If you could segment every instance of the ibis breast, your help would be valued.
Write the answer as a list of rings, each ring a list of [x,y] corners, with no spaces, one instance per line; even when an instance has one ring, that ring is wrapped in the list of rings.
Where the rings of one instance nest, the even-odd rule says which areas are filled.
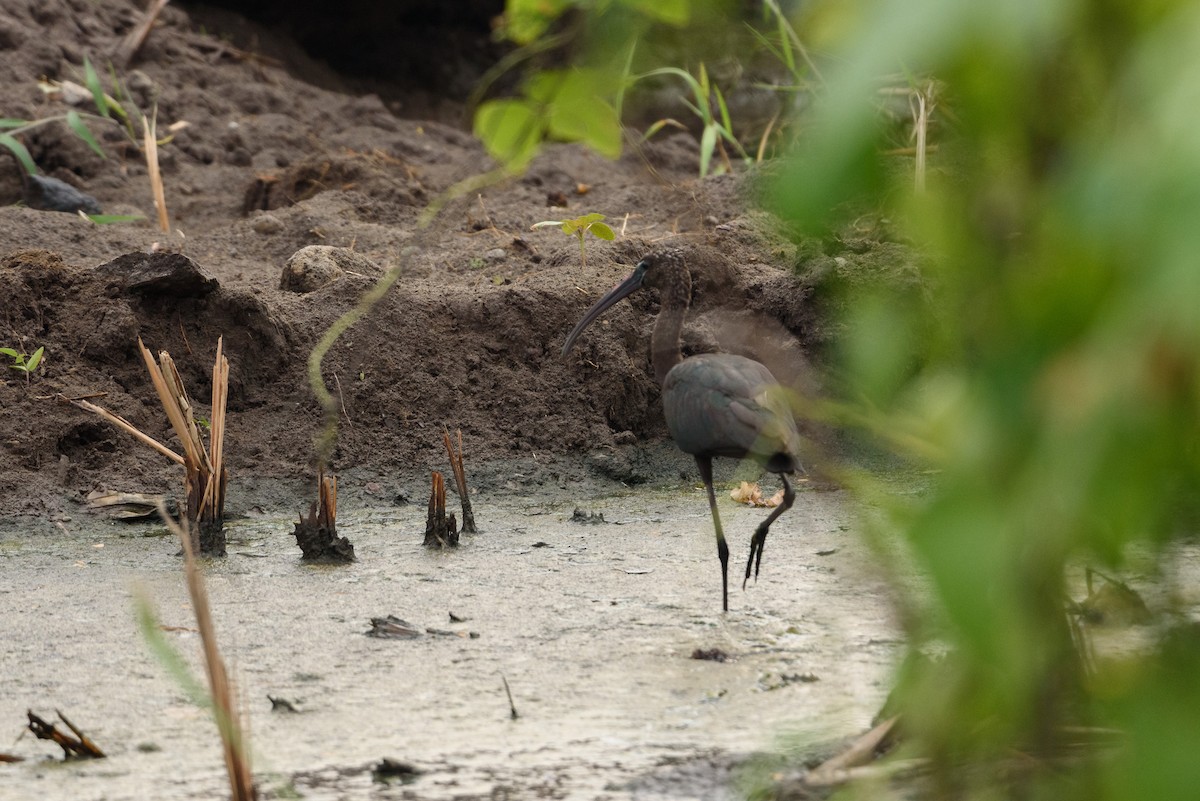
[[[672,437],[681,450],[689,454],[714,457],[751,458],[772,472],[794,472],[799,469],[799,434],[784,390],[765,366],[751,359],[731,354],[704,354],[687,358],[670,370],[663,383],[663,399],[666,421]]]

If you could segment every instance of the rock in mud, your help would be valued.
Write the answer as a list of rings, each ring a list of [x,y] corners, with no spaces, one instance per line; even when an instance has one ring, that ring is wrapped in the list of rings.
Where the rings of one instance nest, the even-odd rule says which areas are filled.
[[[280,289],[301,293],[308,293],[328,285],[344,276],[347,272],[374,276],[380,272],[378,266],[369,259],[349,249],[323,245],[312,245],[298,250],[289,258],[281,274]]]
[[[203,273],[197,263],[182,254],[165,252],[148,253],[134,252],[119,257],[94,269],[97,275],[107,280],[110,289],[146,295],[162,295],[176,298],[203,297],[219,289],[219,282]]]
[[[96,198],[79,190],[67,183],[55,178],[30,174],[25,185],[23,200],[32,209],[73,213],[82,211],[88,214],[101,214],[101,208]]]

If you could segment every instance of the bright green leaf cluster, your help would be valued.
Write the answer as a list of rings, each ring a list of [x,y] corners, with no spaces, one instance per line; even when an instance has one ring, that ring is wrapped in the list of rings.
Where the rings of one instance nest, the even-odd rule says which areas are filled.
[[[478,107],[474,121],[474,132],[484,143],[490,154],[512,172],[521,172],[537,153],[545,140],[580,141],[607,157],[616,158],[621,153],[621,133],[620,122],[613,101],[615,89],[604,72],[586,69],[569,69],[538,72],[525,84],[523,98],[486,101]]]
[[[569,10],[590,10],[594,12],[596,4],[587,0],[507,0],[501,34],[519,45],[526,45],[545,35],[551,26]],[[617,0],[617,4],[639,15],[675,26],[682,26],[688,23],[691,13],[690,0]]]
[[[575,236],[580,244],[582,264],[586,266],[585,235],[589,233],[598,238],[608,241],[614,240],[616,235],[610,226],[602,222],[606,217],[598,213],[590,213],[573,219],[537,222],[530,229],[557,226],[566,234]]]
[[[700,146],[700,174],[702,178],[710,172],[712,159],[724,141],[733,147],[744,161],[749,161],[749,157],[732,132],[732,123],[725,99],[719,87],[711,83],[705,66],[701,62],[697,77],[677,67],[658,68],[633,79],[638,80],[658,76],[669,76],[681,78],[692,92],[695,102],[683,101],[703,124]],[[671,120],[659,120],[645,133],[646,139],[666,125],[675,122]],[[719,115],[714,114],[710,97],[715,99]]]
[[[7,356],[13,360],[13,363],[8,366],[12,369],[25,373],[27,377],[35,371],[43,361],[44,347],[40,347],[32,354],[28,356],[24,353],[8,347],[1,347],[0,354]]]

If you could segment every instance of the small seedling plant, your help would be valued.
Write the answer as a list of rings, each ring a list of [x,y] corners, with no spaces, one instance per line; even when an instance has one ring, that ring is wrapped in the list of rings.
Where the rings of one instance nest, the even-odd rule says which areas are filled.
[[[111,95],[106,89],[99,74],[89,59],[84,57],[84,86],[68,81],[41,80],[39,87],[45,95],[64,95],[70,92],[80,95],[89,95],[95,107],[95,113],[81,112],[73,109],[63,114],[32,120],[0,117],[0,147],[9,151],[28,175],[38,175],[38,167],[28,150],[18,137],[36,128],[55,123],[63,123],[94,152],[104,159],[109,158],[89,129],[87,122],[116,124],[132,145],[146,153],[148,164],[152,159],[149,151],[172,141],[175,132],[188,125],[185,121],[171,124],[168,136],[158,138],[155,132],[156,111],[147,114],[139,109],[110,67]],[[141,215],[113,215],[91,214],[85,216],[96,224],[128,222],[142,219]],[[153,179],[157,205],[162,181]],[[157,153],[153,153],[153,172],[157,172]],[[143,129],[143,134],[136,133],[138,121]]]
[[[32,355],[27,355],[12,348],[4,347],[0,349],[0,353],[12,359],[13,363],[9,365],[10,368],[24,373],[27,384],[31,375],[42,363],[44,352],[44,347],[39,347]]]
[[[531,230],[551,226],[559,226],[565,234],[575,236],[578,240],[581,253],[581,262],[586,268],[586,250],[585,246],[586,236],[589,232],[594,236],[607,241],[615,240],[615,233],[612,228],[603,222],[605,216],[598,213],[590,213],[573,219],[552,221],[541,221],[531,226]]]

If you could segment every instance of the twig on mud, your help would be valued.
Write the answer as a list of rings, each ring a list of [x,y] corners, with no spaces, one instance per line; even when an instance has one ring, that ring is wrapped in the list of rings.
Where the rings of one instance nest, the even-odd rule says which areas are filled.
[[[497,235],[502,238],[508,238],[512,236],[500,230],[495,224],[483,200],[482,194],[477,194],[477,199],[481,209],[488,224],[487,230]]]
[[[897,717],[893,716],[880,723],[857,739],[847,748],[827,760],[808,774],[806,781],[811,786],[829,786],[844,783],[849,778],[851,769],[862,766],[875,759],[878,753],[888,747],[891,735],[897,723]]]
[[[512,720],[517,720],[519,717],[508,682],[505,676],[501,674],[503,684],[510,706],[510,716]]]
[[[340,384],[340,380],[336,372],[333,376],[337,388],[339,401],[343,415],[346,419],[348,425],[353,429],[353,423],[344,403],[344,395]]]
[[[121,68],[128,66],[144,44],[158,17],[169,0],[156,0],[145,10],[142,20],[132,29],[120,43],[113,54],[113,61],[115,65]]]
[[[182,324],[181,315],[177,314],[177,320],[182,338],[189,356],[194,355]]]
[[[56,709],[55,712],[65,725],[75,734],[74,738],[58,729],[54,724],[43,719],[31,711],[27,709],[28,728],[37,738],[51,740],[64,749],[64,759],[91,758],[105,758],[106,756],[82,731],[68,720],[62,712]]]
[[[196,564],[192,536],[186,524],[182,527],[170,517],[164,504],[160,503],[159,510],[163,522],[180,539],[184,554],[186,580],[203,648],[215,716],[222,742],[224,756],[232,794],[234,801],[251,801],[257,797],[249,764],[243,730],[234,703],[235,694],[229,679],[226,666],[219,652],[211,610],[203,577]]]
[[[448,429],[444,427],[444,442],[455,478],[462,507],[462,532],[473,533],[477,531],[469,498],[463,462],[463,443],[461,429],[456,430],[457,436],[457,450],[453,447]]]

